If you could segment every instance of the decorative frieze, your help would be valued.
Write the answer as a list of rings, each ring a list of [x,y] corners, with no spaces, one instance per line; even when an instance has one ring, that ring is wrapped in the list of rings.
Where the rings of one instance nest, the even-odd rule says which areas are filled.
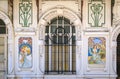
[[[103,0],[89,0],[88,5],[88,25],[89,23],[91,27],[102,27],[103,24],[105,24],[105,4]]]
[[[30,0],[20,0],[19,7],[19,24],[20,24],[24,27],[29,27],[30,25],[31,23],[32,25],[32,1]]]

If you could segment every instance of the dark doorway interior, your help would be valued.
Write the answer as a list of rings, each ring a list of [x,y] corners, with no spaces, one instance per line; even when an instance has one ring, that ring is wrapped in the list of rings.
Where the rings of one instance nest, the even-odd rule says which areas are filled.
[[[120,33],[117,38],[117,72],[118,78],[116,79],[120,79]]]

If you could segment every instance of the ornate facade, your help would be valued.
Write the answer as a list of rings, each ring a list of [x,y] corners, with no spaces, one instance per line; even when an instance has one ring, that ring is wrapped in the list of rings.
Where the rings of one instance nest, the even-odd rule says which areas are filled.
[[[0,79],[69,79],[67,78],[74,79],[115,79],[120,77],[120,71],[119,67],[120,61],[119,43],[120,27],[120,0],[0,0]]]

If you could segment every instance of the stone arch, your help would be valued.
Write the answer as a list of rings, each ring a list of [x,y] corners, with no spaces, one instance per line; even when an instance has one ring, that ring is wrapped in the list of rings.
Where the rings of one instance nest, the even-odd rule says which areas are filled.
[[[9,18],[4,12],[0,11],[0,19],[3,20],[8,30],[8,43],[7,41],[8,46],[8,50],[7,55],[8,53],[8,59],[7,57],[8,61],[8,74],[12,73],[13,71],[13,30],[12,23]]]
[[[117,61],[116,63],[117,59],[116,61],[117,53],[117,48],[116,50],[117,46],[117,38],[120,33],[120,25],[118,24],[117,26],[117,23],[115,27],[113,27],[111,38],[111,56],[112,60],[111,58],[112,64],[111,62],[112,66],[112,70],[113,74],[117,75],[116,72],[117,74],[116,67]]]
[[[0,19],[2,19],[6,25],[6,26],[8,29],[8,37],[9,39],[13,39],[13,30],[12,23],[7,15],[1,11],[0,12]]]
[[[120,33],[120,25],[119,25],[115,27],[114,28],[112,32],[112,41],[116,41],[118,36]]]
[[[76,67],[77,65],[76,69],[77,67],[76,72],[77,74],[81,74],[82,70],[82,68],[81,68],[82,66],[80,66],[82,62],[83,61],[79,59],[83,58],[81,56],[81,51],[80,53],[82,46],[81,48],[82,43],[81,40],[82,34],[81,32],[82,28],[82,24],[80,18],[76,13],[69,9],[64,7],[65,6],[58,6],[54,8],[53,8],[48,11],[47,11],[40,17],[38,25],[38,32],[37,32],[39,39],[38,37],[39,44],[38,42],[39,46],[39,58],[41,62],[39,62],[39,72],[40,74],[44,74],[45,66],[44,67],[45,63],[45,55],[44,51],[45,53],[44,41],[45,37],[44,39],[45,33],[45,28],[46,26],[50,21],[51,20],[56,17],[61,16],[62,16],[70,20],[73,25],[75,26],[76,32],[76,43],[77,41],[76,46],[76,52],[77,50],[76,55],[76,63],[77,61]]]
[[[58,6],[54,8],[49,10],[50,11],[45,12],[43,16],[42,14],[42,16],[39,20],[38,26],[40,31],[42,32],[38,35],[43,35],[43,36],[39,36],[39,39],[43,39],[44,37],[43,38],[44,35],[44,29],[46,28],[44,28],[50,21],[52,19],[58,16],[62,16],[70,20],[74,26],[76,26],[77,35],[80,35],[76,37],[78,38],[76,39],[80,40],[81,38],[80,34],[81,32],[81,26],[82,26],[80,18],[77,14],[69,9],[66,8],[62,6]]]

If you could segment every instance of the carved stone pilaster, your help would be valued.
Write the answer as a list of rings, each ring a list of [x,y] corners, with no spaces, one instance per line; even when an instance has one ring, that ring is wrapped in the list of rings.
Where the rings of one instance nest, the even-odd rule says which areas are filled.
[[[117,50],[116,52],[117,45],[117,42],[116,41],[112,41],[112,68],[114,73],[116,73],[116,54]]]
[[[9,50],[8,57],[8,74],[13,74],[14,72],[14,62],[13,59],[14,61],[13,56],[14,58],[13,54],[13,50],[12,46],[13,48],[12,43],[11,41],[8,45],[8,52]]]
[[[44,40],[39,40],[39,74],[44,74],[45,69],[45,65],[43,64],[45,64],[44,60],[45,62],[45,51]]]
[[[82,41],[77,40],[76,43],[76,73],[79,75],[81,75],[83,70],[82,65],[82,51],[81,53],[82,49]]]
[[[8,55],[8,74],[13,74],[14,72],[14,60],[13,47],[13,33],[11,33],[11,30],[8,30],[8,52],[9,50]],[[8,28],[10,24],[7,24],[7,26]],[[10,29],[12,29],[11,26]]]

